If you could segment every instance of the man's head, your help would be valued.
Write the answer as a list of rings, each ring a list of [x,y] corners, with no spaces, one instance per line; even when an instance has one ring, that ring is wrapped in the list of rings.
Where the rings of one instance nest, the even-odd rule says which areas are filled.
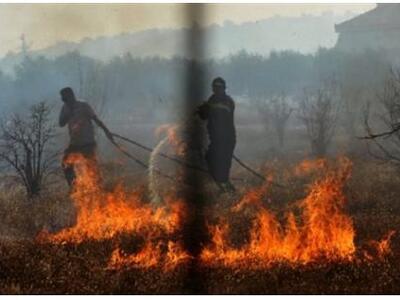
[[[75,102],[76,100],[73,90],[69,87],[64,87],[66,88],[61,89],[60,93],[62,101],[67,104],[71,104]]]
[[[221,95],[225,94],[226,87],[226,83],[224,79],[220,77],[216,77],[212,82],[212,87],[213,93],[217,95]]]

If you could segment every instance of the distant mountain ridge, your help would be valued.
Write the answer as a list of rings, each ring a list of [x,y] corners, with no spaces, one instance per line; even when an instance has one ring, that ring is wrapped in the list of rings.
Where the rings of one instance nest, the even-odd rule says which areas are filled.
[[[200,29],[210,38],[206,45],[206,57],[213,58],[220,58],[228,56],[242,50],[252,53],[257,53],[261,55],[269,55],[270,51],[292,50],[304,53],[313,53],[320,47],[333,47],[337,39],[337,35],[334,30],[334,25],[355,16],[355,14],[349,12],[343,15],[335,15],[331,13],[326,13],[319,16],[309,15],[303,15],[299,17],[285,17],[277,16],[262,20],[237,24],[227,20],[221,25],[214,24]],[[189,31],[187,27],[179,29],[150,29],[137,32],[119,34],[114,36],[104,36],[93,38],[86,38],[78,42],[61,41],[52,46],[39,50],[31,51],[30,55],[34,57],[41,56],[52,58],[74,51],[78,51],[83,55],[104,61],[106,61],[129,52],[132,56],[142,58],[156,56],[164,57],[183,56],[190,56],[185,50],[185,38]],[[0,70],[6,73],[12,73],[14,68],[22,59],[22,53],[10,53],[0,60]]]

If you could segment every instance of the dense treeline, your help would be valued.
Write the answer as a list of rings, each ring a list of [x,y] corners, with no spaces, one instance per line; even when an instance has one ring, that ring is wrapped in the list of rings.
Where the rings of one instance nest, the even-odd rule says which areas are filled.
[[[159,113],[154,107],[158,106],[165,111],[177,109],[184,93],[185,73],[188,66],[194,62],[187,59],[177,57],[168,59],[154,57],[143,59],[135,58],[128,54],[115,58],[108,62],[100,62],[75,52],[52,59],[42,57],[33,59],[28,56],[21,65],[17,66],[13,77],[0,73],[0,107],[2,111],[16,110],[23,106],[44,100],[57,101],[59,89],[65,86],[72,86],[80,97],[90,102],[106,117],[113,118],[116,114],[120,119],[124,115],[131,117],[140,116],[147,118]],[[367,51],[363,54],[350,54],[339,52],[334,49],[321,49],[314,55],[305,55],[291,51],[274,52],[268,57],[247,53],[243,51],[221,60],[210,60],[198,62],[196,70],[207,78],[204,88],[209,89],[209,81],[216,76],[222,76],[227,80],[229,92],[238,98],[248,99],[248,101],[263,99],[282,92],[295,98],[306,88],[317,86],[327,80],[335,80],[346,97],[353,98],[361,93],[376,94],[391,66],[385,55],[380,52]],[[114,115],[109,114],[111,106]]]

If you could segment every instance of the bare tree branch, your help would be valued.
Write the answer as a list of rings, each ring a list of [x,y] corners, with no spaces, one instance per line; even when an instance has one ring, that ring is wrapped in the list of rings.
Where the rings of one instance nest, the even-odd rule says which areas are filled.
[[[364,128],[366,132],[366,136],[360,137],[360,139],[366,140],[370,150],[369,142],[374,145],[379,154],[376,153],[371,150],[369,152],[371,156],[382,161],[391,162],[400,165],[400,74],[392,69],[383,89],[381,94],[377,95],[378,103],[382,105],[384,112],[376,117],[387,129],[375,134],[370,126],[370,110],[371,104],[367,103],[364,113]]]
[[[28,197],[31,198],[39,193],[42,187],[43,179],[52,169],[55,164],[55,157],[59,154],[49,150],[51,142],[55,135],[55,129],[49,120],[50,110],[46,103],[41,102],[31,107],[29,115],[24,117],[17,114],[13,115],[9,120],[3,120],[0,124],[0,160],[14,170],[21,183],[25,186]]]
[[[316,156],[324,156],[335,132],[337,121],[339,108],[339,104],[337,86],[334,81],[323,84],[320,88],[313,90],[309,89],[304,90],[303,98],[301,99],[298,110],[298,117],[305,126],[307,135],[311,145],[312,153]]]

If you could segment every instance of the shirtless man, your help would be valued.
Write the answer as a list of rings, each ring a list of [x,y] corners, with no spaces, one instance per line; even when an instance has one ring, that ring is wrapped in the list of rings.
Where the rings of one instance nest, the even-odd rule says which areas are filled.
[[[96,145],[94,131],[93,121],[101,128],[102,128],[108,138],[113,141],[113,137],[111,133],[101,120],[100,121],[89,104],[76,99],[72,88],[67,87],[60,90],[61,99],[64,103],[59,116],[59,126],[62,127],[68,125],[70,140],[69,145],[64,152],[64,156],[62,162],[62,166],[66,180],[71,187],[75,178],[74,166],[70,162],[66,163],[70,155],[78,153],[82,155],[86,158],[95,160]]]

